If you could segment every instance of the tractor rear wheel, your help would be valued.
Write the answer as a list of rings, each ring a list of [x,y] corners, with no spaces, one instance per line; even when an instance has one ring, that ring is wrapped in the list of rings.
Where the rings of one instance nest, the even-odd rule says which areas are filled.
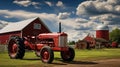
[[[66,51],[61,51],[61,57],[63,60],[64,61],[72,61],[73,60],[75,56],[75,52],[73,48],[69,47],[67,48],[70,50]]]
[[[8,47],[8,53],[11,59],[22,59],[24,57],[25,49],[24,43],[22,39],[18,36],[11,36],[10,40],[9,38]]]
[[[40,55],[42,62],[47,63],[52,63],[53,59],[54,59],[54,55],[53,50],[48,46],[46,46],[42,48],[40,52]]]

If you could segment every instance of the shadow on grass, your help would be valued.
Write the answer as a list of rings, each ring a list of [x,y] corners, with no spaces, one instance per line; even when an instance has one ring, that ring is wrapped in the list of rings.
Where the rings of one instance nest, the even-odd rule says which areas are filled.
[[[60,62],[54,62],[50,64],[54,64],[54,65],[80,64],[81,65],[83,64],[84,65],[85,64],[85,65],[94,65],[94,64],[98,64],[99,63],[93,62],[93,61],[70,61],[70,62],[63,61],[61,58],[54,58],[54,60],[60,61]],[[22,60],[28,60],[28,61],[41,61],[41,59],[40,58],[23,58]],[[61,63],[62,62],[62,63]]]
[[[41,59],[39,58],[24,58],[21,60],[33,61],[41,61]],[[50,64],[59,65],[66,65],[66,63],[62,63],[58,62],[57,64],[57,62],[54,62]],[[54,60],[56,60],[55,58]]]
[[[54,62],[50,64],[59,65],[68,65],[65,63],[58,63]]]
[[[87,61],[71,61],[70,64],[81,64],[90,65],[97,64],[99,63]],[[69,63],[69,62],[68,61],[68,63]]]
[[[23,58],[22,60],[34,61],[41,60],[40,58]]]
[[[55,58],[55,60],[62,61],[60,62],[71,64],[82,64],[89,65],[98,64],[98,63],[91,61],[72,61],[68,62],[64,61],[60,58]]]

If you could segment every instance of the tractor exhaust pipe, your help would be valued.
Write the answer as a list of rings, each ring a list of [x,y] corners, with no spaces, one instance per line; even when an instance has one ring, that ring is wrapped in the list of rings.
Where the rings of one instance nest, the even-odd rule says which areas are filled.
[[[59,33],[61,33],[61,22],[59,22]]]

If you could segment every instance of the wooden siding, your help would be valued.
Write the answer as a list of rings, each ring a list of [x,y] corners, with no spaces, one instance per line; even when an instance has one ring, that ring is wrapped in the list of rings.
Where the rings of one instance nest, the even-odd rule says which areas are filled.
[[[46,27],[44,24],[43,25],[39,19],[37,19],[32,22],[22,30],[22,35],[25,36],[35,36],[41,33],[50,33],[50,32]],[[40,24],[41,26],[41,28],[39,29],[34,29],[34,23]]]
[[[2,34],[0,34],[0,44],[4,45],[7,44],[7,43],[9,39],[12,35],[16,35],[21,36],[21,32],[19,31],[15,32],[11,32]]]

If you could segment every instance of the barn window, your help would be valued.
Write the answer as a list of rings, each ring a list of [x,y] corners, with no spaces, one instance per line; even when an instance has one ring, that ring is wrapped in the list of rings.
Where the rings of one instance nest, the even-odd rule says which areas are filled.
[[[34,24],[34,29],[41,29],[41,24],[35,23]]]

